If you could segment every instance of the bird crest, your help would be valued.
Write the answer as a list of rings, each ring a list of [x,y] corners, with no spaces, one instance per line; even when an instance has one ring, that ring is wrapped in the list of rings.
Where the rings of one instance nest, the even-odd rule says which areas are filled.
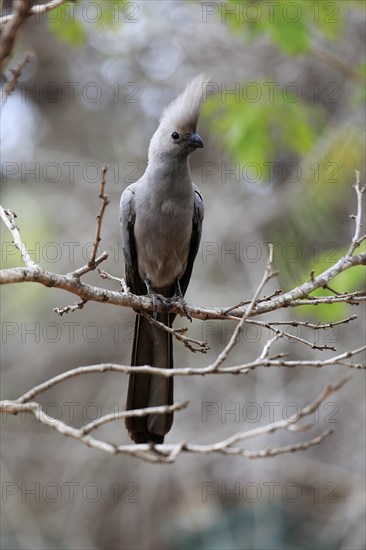
[[[181,94],[171,102],[165,110],[160,121],[160,126],[168,126],[174,128],[189,128],[195,131],[197,126],[200,113],[200,110],[205,90],[205,83],[209,82],[209,77],[205,72],[195,77],[188,85],[182,94]]]

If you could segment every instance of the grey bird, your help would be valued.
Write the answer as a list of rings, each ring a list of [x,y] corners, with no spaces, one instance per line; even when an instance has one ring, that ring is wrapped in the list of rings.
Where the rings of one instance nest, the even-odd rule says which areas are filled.
[[[133,294],[140,295],[149,295],[155,305],[158,299],[167,302],[173,299],[180,300],[184,307],[184,295],[188,286],[200,242],[204,209],[202,197],[197,187],[192,183],[188,157],[195,149],[203,147],[202,138],[196,133],[205,83],[209,78],[203,74],[196,77],[187,87],[164,111],[159,126],[151,140],[148,155],[148,164],[144,175],[136,182],[125,189],[121,196],[120,218],[126,282]],[[173,368],[172,335],[148,320],[137,312],[131,362],[132,366],[145,365],[161,368]],[[171,405],[173,401],[173,378],[133,372],[130,376],[126,406],[127,410],[156,406]],[[136,443],[162,443],[173,422],[173,413],[126,418],[126,427],[132,440]],[[168,327],[172,326],[175,314],[152,311],[153,316]]]

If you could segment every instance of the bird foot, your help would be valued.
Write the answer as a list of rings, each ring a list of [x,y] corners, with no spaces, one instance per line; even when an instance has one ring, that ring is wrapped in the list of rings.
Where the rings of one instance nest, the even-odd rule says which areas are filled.
[[[185,301],[184,296],[181,290],[180,284],[178,278],[176,281],[175,290],[175,294],[169,299],[171,303],[172,302],[177,301],[182,309],[185,315],[190,322],[192,322],[192,318],[189,314],[187,309],[187,305]]]
[[[154,291],[153,290],[151,286],[150,280],[146,279],[145,283],[147,290],[147,296],[151,299],[152,303],[152,315],[155,320],[157,319],[157,303],[158,301],[164,306],[162,307],[168,308],[170,304],[169,299],[160,294],[159,294]]]

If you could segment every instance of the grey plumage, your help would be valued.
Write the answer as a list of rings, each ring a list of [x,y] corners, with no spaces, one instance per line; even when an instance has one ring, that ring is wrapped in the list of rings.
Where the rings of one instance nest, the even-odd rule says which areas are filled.
[[[125,271],[127,283],[133,293],[140,295],[147,294],[147,289],[169,298],[175,296],[180,286],[183,296],[187,288],[200,242],[203,216],[203,200],[198,189],[191,181],[188,158],[189,154],[198,147],[203,147],[202,140],[196,132],[202,99],[204,82],[209,79],[203,74],[198,76],[187,86],[186,90],[167,107],[161,118],[159,126],[150,142],[147,168],[141,179],[126,188],[121,197],[120,216],[122,239],[125,262]],[[173,368],[172,335],[151,324],[137,313],[131,365],[149,365],[161,368]],[[126,410],[154,406],[173,404],[173,379],[136,373],[130,375]],[[172,425],[173,414],[126,418],[126,424],[130,437],[137,443],[153,441],[161,443]],[[172,325],[174,314],[159,313],[156,318],[168,326]]]

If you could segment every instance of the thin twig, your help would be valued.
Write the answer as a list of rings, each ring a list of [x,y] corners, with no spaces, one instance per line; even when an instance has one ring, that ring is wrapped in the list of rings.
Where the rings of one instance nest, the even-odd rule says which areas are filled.
[[[19,78],[21,77],[22,73],[26,66],[30,63],[31,59],[31,55],[27,54],[21,63],[20,62],[16,69],[8,69],[12,75],[11,79],[8,79],[2,89],[1,101],[3,105],[7,100],[8,96],[14,92],[18,85]]]
[[[250,324],[264,327],[271,331],[276,333],[281,338],[285,337],[291,340],[297,341],[302,343],[313,349],[317,349],[322,351],[325,350],[329,350],[336,351],[336,348],[333,346],[329,346],[325,344],[323,345],[318,345],[311,342],[297,335],[290,333],[286,331],[277,329],[271,326],[276,323],[269,322],[265,322],[256,320],[248,319],[246,323]],[[283,323],[277,323],[283,325],[289,323],[281,322]]]
[[[251,303],[251,300],[245,300],[247,301],[242,301],[238,303],[223,310],[224,313],[227,314],[243,306]],[[267,301],[280,294],[283,292],[282,289],[277,289],[268,296],[264,296],[260,301]]]
[[[16,248],[20,251],[23,261],[27,267],[32,268],[39,269],[38,264],[32,260],[25,246],[20,237],[19,229],[16,225],[15,221],[16,215],[15,213],[4,209],[0,204],[0,216],[9,230],[13,236],[13,242]]]
[[[29,16],[39,14],[45,13],[49,11],[53,10],[59,7],[63,4],[67,2],[74,2],[77,0],[50,0],[49,2],[42,4],[33,5],[30,10],[28,14]],[[3,25],[8,22],[13,20],[15,16],[14,14],[10,14],[0,17],[0,25]]]
[[[74,271],[69,274],[70,275],[76,279],[79,279],[80,277],[93,270],[104,261],[105,261],[109,256],[108,252],[104,251],[99,257],[94,260],[92,269],[89,264],[89,263],[82,267]]]
[[[185,328],[174,329],[155,319],[149,314],[145,312],[141,312],[140,315],[144,317],[148,322],[157,326],[162,330],[167,332],[173,335],[177,340],[182,342],[190,351],[194,352],[206,353],[210,349],[209,345],[205,342],[185,336],[183,333],[187,332],[187,329]]]
[[[327,304],[346,303],[350,305],[359,305],[359,302],[365,301],[366,297],[366,291],[354,291],[356,292],[346,293],[341,295],[333,296],[311,297],[306,298],[308,299],[296,299],[291,302],[290,307],[294,307],[306,305],[313,305]],[[360,261],[357,265],[366,265],[366,255],[360,254],[362,255],[356,256]],[[353,255],[352,259],[356,257]]]
[[[188,407],[190,401],[183,401],[170,405],[151,407],[147,407],[143,409],[134,409],[126,411],[120,411],[105,415],[85,425],[80,429],[83,435],[87,434],[103,425],[122,419],[133,417],[140,417],[152,414],[165,414],[178,411]]]
[[[73,305],[69,305],[63,308],[53,308],[53,311],[62,317],[65,314],[76,311],[76,310],[83,309],[84,305],[88,302],[82,300]]]
[[[320,404],[349,381],[350,376],[348,375],[335,383],[326,387],[315,400],[287,419],[280,420],[257,428],[236,434],[222,441],[207,445],[192,444],[182,441],[175,444],[167,444],[155,445],[149,444],[127,445],[116,445],[94,438],[89,435],[91,431],[107,423],[131,414],[140,416],[151,413],[151,409],[139,410],[107,415],[80,428],[74,428],[57,419],[51,417],[44,412],[38,403],[21,404],[18,400],[14,402],[0,402],[0,410],[6,414],[16,414],[20,412],[32,413],[36,419],[44,425],[57,431],[63,435],[71,437],[89,446],[114,455],[119,454],[124,454],[155,463],[170,463],[175,461],[179,455],[184,452],[204,455],[216,453],[233,456],[239,456],[251,459],[264,458],[307,449],[322,442],[332,431],[326,430],[312,439],[281,447],[274,447],[251,451],[235,445],[246,440],[265,435],[271,434],[279,430],[287,430],[295,433],[311,428],[309,424],[298,424],[299,420],[311,414],[319,408]],[[154,412],[165,414],[167,409],[179,410],[185,407],[188,403],[178,403],[172,406],[154,408]]]
[[[213,371],[210,365],[208,367],[196,368],[167,369],[148,366],[149,365],[135,366],[128,366],[108,363],[79,367],[70,370],[60,374],[32,388],[17,399],[17,403],[24,403],[34,399],[38,395],[59,384],[74,377],[89,374],[111,372],[126,374],[130,374],[136,372],[157,375],[168,378],[176,376],[202,376],[214,374],[220,375],[225,374],[236,374],[248,372],[250,370],[261,367],[311,367],[320,368],[333,365],[342,365],[356,369],[366,369],[366,364],[359,364],[345,363],[344,360],[349,359],[365,351],[366,345],[354,350],[348,351],[327,359],[319,360],[301,360],[292,361],[275,358],[268,358],[262,353],[256,360],[231,367],[220,368]]]
[[[241,332],[245,322],[251,313],[254,307],[263,288],[268,281],[274,274],[272,270],[273,258],[273,245],[269,243],[269,257],[266,264],[265,272],[260,283],[257,288],[251,301],[248,307],[242,317],[240,321],[236,326],[234,331],[228,343],[219,355],[211,366],[213,372],[218,369],[223,362],[224,362],[235,345],[238,337]]]
[[[80,279],[81,276],[91,271],[96,269],[97,266],[108,258],[108,254],[105,250],[97,259],[96,256],[99,244],[101,240],[101,230],[104,213],[106,208],[109,203],[109,198],[104,192],[106,181],[107,168],[105,166],[102,170],[99,195],[102,200],[102,203],[100,211],[96,218],[97,218],[96,236],[94,241],[92,253],[90,259],[86,265],[74,271],[68,275],[76,279]],[[63,308],[54,308],[54,311],[61,316],[70,312],[72,312],[78,309],[82,309],[89,300],[82,298],[79,302],[73,305],[68,305]]]
[[[96,230],[96,234],[93,246],[91,257],[86,265],[72,272],[71,275],[75,277],[79,278],[89,272],[95,270],[98,265],[108,258],[108,252],[103,252],[98,258],[96,257],[100,241],[101,241],[101,229],[104,215],[106,208],[110,202],[108,196],[104,192],[106,183],[106,179],[107,167],[103,167],[101,177],[99,194],[99,198],[102,199],[102,202],[100,210],[96,217],[97,221]]]
[[[357,198],[357,213],[355,217],[355,232],[350,246],[346,256],[347,258],[351,258],[355,249],[359,246],[364,237],[360,238],[361,233],[362,221],[362,205],[363,193],[365,192],[366,186],[360,187],[360,173],[357,169],[355,172],[356,178],[356,182],[353,187],[354,187],[356,192]]]
[[[302,326],[307,328],[316,330],[332,328],[337,325],[346,324],[354,320],[357,320],[357,315],[352,315],[345,319],[339,321],[326,323],[312,323],[308,321],[300,321],[296,320],[286,321],[271,321],[264,324],[267,325],[274,326],[283,325],[297,327]],[[248,320],[248,323],[258,323],[258,321]]]
[[[115,276],[113,276],[105,271],[101,269],[98,269],[101,278],[104,279],[116,281],[120,284],[122,290],[124,294],[129,294],[130,290],[126,283],[125,279],[123,278],[119,278]]]
[[[276,333],[273,337],[268,340],[264,346],[262,351],[257,360],[259,362],[264,360],[268,357],[271,346],[282,336],[278,333]]]
[[[104,192],[106,183],[106,179],[107,167],[102,167],[102,175],[101,179],[100,186],[99,198],[102,199],[102,203],[99,214],[96,216],[97,220],[96,235],[91,256],[88,265],[91,270],[95,269],[95,262],[99,244],[101,240],[101,229],[103,218],[106,208],[110,202],[108,196]]]

